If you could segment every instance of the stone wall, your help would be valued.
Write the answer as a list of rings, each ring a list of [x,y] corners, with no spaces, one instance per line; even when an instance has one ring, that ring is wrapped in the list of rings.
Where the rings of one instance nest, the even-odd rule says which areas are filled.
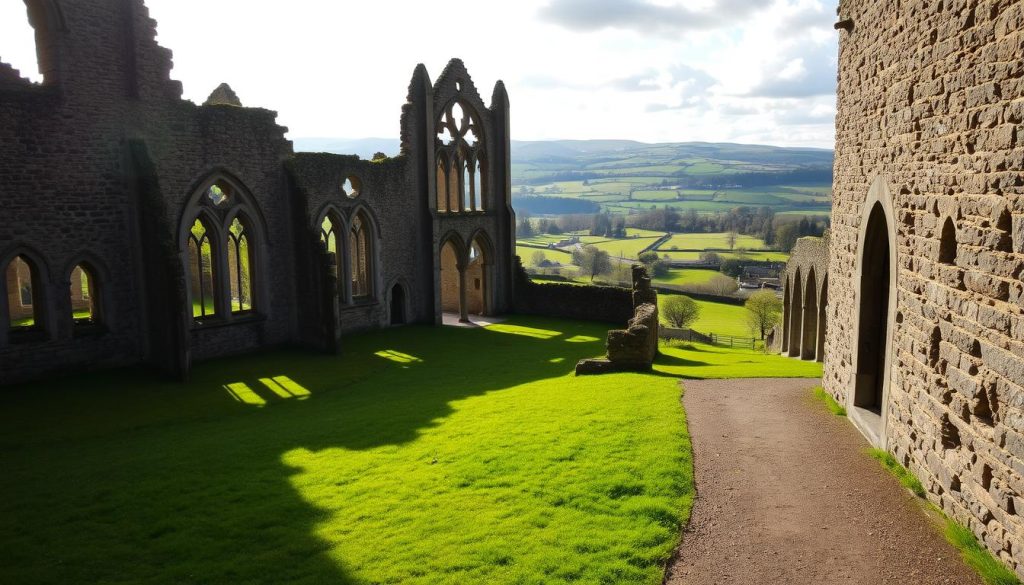
[[[532,281],[523,268],[518,257],[516,257],[518,271],[515,283],[515,313],[607,322],[621,326],[628,322],[633,316],[632,290],[626,288],[602,286],[588,286],[558,283],[541,283]]]
[[[930,500],[974,532],[991,551],[1024,575],[1024,434],[1024,92],[1024,2],[1004,0],[933,2],[918,0],[900,2],[843,0],[840,4],[840,54],[833,221],[829,267],[830,290],[824,383],[873,443],[888,449],[924,483]]]
[[[156,26],[142,0],[52,0],[34,4],[44,82],[32,83],[4,64],[0,69],[0,271],[20,256],[32,267],[34,326],[0,327],[0,385],[55,372],[144,363],[184,379],[193,361],[288,344],[336,352],[345,333],[403,322],[440,323],[440,244],[447,239],[461,242],[460,270],[470,265],[469,250],[479,250],[471,279],[473,309],[488,314],[508,311],[512,304],[514,217],[510,204],[509,107],[504,85],[498,81],[486,106],[461,61],[454,58],[434,84],[422,64],[414,71],[400,119],[401,156],[369,162],[350,156],[294,153],[275,112],[249,107],[223,83],[202,106],[181,99],[181,84],[171,79],[171,53],[156,43]],[[475,153],[488,164],[478,194],[481,205],[467,213],[442,213],[436,208],[435,148],[439,118],[456,101],[472,112],[481,139]],[[209,225],[215,279],[211,315],[192,316],[198,288],[189,250],[191,222],[198,218]],[[231,291],[243,288],[229,277],[228,230],[236,216],[245,221],[250,253],[251,308],[234,308]],[[72,316],[84,303],[73,290],[74,268],[87,265],[94,280],[95,323],[84,329]],[[356,294],[348,236],[357,224],[366,226],[367,294]],[[9,320],[24,311],[14,300],[7,277],[0,281],[0,314]],[[321,243],[321,221],[329,215],[336,220],[339,245],[333,255]],[[227,187],[231,197],[212,203],[209,186]],[[403,303],[396,319],[393,298]]]
[[[658,353],[659,317],[657,294],[651,285],[651,280],[644,266],[635,264],[632,269],[633,286],[632,291],[632,300],[634,312],[625,329],[612,330],[608,332],[606,344],[606,357],[602,359],[586,359],[579,362],[576,367],[576,375],[589,375],[623,371],[643,371],[650,370]]]

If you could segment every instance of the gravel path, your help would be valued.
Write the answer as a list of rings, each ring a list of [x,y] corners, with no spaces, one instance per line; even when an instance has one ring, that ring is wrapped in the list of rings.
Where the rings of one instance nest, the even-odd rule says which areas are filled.
[[[802,379],[755,379],[685,382],[684,402],[693,443],[697,498],[678,558],[670,567],[665,582],[671,585],[805,583],[810,584],[981,584],[980,579],[960,559],[959,552],[946,543],[931,514],[875,461],[863,453],[868,443],[844,418],[833,416],[808,392],[818,381]]]

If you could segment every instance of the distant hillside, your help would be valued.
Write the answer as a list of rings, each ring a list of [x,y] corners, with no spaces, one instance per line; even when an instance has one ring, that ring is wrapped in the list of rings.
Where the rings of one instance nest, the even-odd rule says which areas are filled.
[[[553,209],[575,209],[579,207],[564,204],[564,198],[573,198],[613,213],[627,213],[657,205],[705,213],[729,210],[739,205],[772,207],[777,213],[828,214],[830,210],[833,155],[832,150],[721,143],[667,143],[653,144],[624,140],[558,140],[554,141],[512,141],[513,204],[524,195],[523,209],[538,214],[559,213]],[[400,147],[397,139],[376,139],[298,138],[294,140],[296,150],[356,154],[368,160],[376,151],[397,156]],[[562,205],[543,201],[544,197],[563,197]]]

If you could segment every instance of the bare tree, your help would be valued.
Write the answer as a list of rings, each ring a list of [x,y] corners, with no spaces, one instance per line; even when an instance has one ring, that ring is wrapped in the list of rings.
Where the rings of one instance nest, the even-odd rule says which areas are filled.
[[[738,234],[734,231],[729,231],[726,236],[727,241],[730,250],[734,250],[738,239]]]
[[[728,296],[734,293],[738,288],[736,281],[732,278],[723,274],[718,274],[713,277],[704,285],[711,294],[722,296]]]

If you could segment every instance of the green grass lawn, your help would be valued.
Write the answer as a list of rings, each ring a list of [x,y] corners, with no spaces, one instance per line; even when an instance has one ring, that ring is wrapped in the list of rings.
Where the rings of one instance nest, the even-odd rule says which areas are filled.
[[[820,376],[820,365],[756,352],[696,344],[666,344],[653,373],[576,378],[571,374],[577,359],[603,354],[607,325],[516,316],[490,328],[406,327],[346,337],[342,357],[286,350],[197,364],[189,384],[162,381],[139,369],[103,372],[6,389],[0,420],[0,448],[5,466],[0,478],[0,583],[337,583],[350,584],[659,583],[694,497],[691,454],[677,377]]]
[[[139,370],[107,372],[6,389],[0,421],[0,446],[5,466],[0,478],[0,583],[631,583],[658,584],[692,500],[692,465],[676,378],[632,373],[576,379],[571,373],[577,359],[603,354],[606,325],[526,318],[485,329],[408,327],[346,337],[343,357],[284,351],[198,364],[188,385],[159,381]],[[667,362],[665,368],[686,369],[679,355]]]
[[[729,250],[728,233],[687,233],[685,234],[675,234],[666,242],[660,246],[659,252],[671,252],[674,248],[680,251],[714,249]],[[763,240],[749,235],[737,235],[736,248],[761,249],[765,247]]]
[[[706,334],[714,333],[720,335],[743,337],[752,337],[747,318],[747,310],[742,306],[699,300],[695,300],[700,309],[699,318],[690,327],[695,331]],[[666,294],[658,294],[659,305],[672,295]]]
[[[822,376],[822,364],[782,357],[776,354],[766,354],[760,350],[742,349],[695,343],[662,342],[660,349],[662,353],[655,365],[655,372],[685,378],[708,379],[725,379],[747,377],[804,377],[814,378]]]
[[[630,259],[636,259],[641,252],[646,248],[654,244],[658,239],[658,237],[648,237],[646,238],[632,238],[609,240],[591,245],[607,252],[612,256]]]
[[[533,257],[538,251],[548,260],[552,262],[557,262],[567,266],[571,261],[571,255],[567,252],[556,249],[546,249],[524,246],[516,246],[516,253],[522,260],[524,266],[534,266]]]
[[[708,283],[714,277],[721,274],[719,271],[707,269],[670,269],[667,276],[653,279],[656,284],[679,285],[699,285]]]

